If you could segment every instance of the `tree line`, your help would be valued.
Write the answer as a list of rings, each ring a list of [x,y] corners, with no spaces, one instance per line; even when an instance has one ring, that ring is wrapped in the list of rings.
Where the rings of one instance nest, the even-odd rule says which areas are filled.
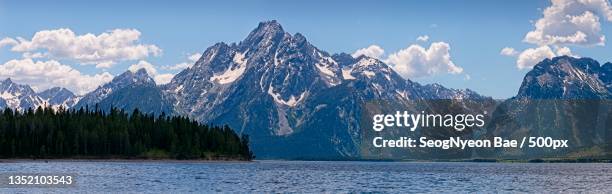
[[[123,110],[112,108],[106,112],[96,107],[92,109],[85,107],[77,110],[60,108],[56,110],[48,107],[39,107],[35,110],[31,109],[22,112],[6,108],[0,116],[0,157],[5,158],[162,158],[185,159],[231,159],[250,160],[254,157],[249,147],[249,139],[247,135],[239,136],[227,126],[209,126],[181,116],[167,116],[164,112],[157,116],[140,112],[137,108],[128,114]]]

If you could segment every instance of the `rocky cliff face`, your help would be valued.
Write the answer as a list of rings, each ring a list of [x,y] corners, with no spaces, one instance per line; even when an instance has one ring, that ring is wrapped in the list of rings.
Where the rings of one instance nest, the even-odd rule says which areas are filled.
[[[40,106],[44,106],[45,102],[42,98],[38,96],[30,86],[21,84],[14,83],[10,78],[8,78],[0,83],[0,108],[9,108],[21,111],[24,111],[30,108],[35,108]]]
[[[261,158],[323,158],[358,157],[360,105],[371,100],[405,101],[415,99],[461,98],[483,98],[474,92],[467,90],[454,90],[445,88],[439,85],[422,85],[402,78],[388,65],[376,59],[363,56],[354,58],[347,54],[331,55],[309,43],[303,35],[287,33],[277,21],[261,22],[242,42],[230,44],[219,43],[207,49],[194,66],[177,74],[169,84],[163,86],[163,90],[171,99],[175,112],[205,122],[230,125],[233,129],[250,135],[255,153]]]
[[[518,93],[517,98],[548,99],[604,99],[612,97],[609,90],[610,80],[610,70],[612,65],[608,63],[602,66],[595,60],[588,58],[575,58],[566,56],[562,56],[551,59],[546,59],[536,65],[525,77]]]
[[[77,103],[80,98],[70,91],[68,89],[59,87],[54,87],[41,92],[37,94],[38,96],[46,102],[46,104],[52,106],[53,108],[57,108],[62,107],[66,109],[72,107]]]

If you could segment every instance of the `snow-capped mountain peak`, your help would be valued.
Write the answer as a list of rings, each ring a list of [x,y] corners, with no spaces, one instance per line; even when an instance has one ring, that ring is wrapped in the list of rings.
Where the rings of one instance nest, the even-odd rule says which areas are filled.
[[[43,100],[38,96],[30,86],[14,83],[9,77],[0,83],[0,107],[5,108],[6,107],[21,111],[27,110],[29,108],[34,108],[45,105]]]
[[[312,45],[301,33],[289,34],[278,22],[273,20],[261,23],[239,43],[218,43],[205,50],[201,58],[190,68],[184,70],[176,75],[169,84],[161,86],[177,114],[181,114],[205,122],[230,124],[237,131],[247,133],[253,137],[256,151],[273,144],[266,141],[276,141],[280,138],[301,136],[309,138],[317,134],[327,137],[332,133],[319,124],[323,123],[338,127],[337,133],[355,138],[359,128],[354,123],[358,105],[369,100],[383,99],[388,100],[432,99],[447,98],[468,98],[480,95],[464,90],[455,90],[437,86],[437,92],[431,92],[432,88],[404,79],[389,66],[380,60],[364,56],[356,57],[344,53],[332,55]],[[348,148],[355,139],[343,139],[335,139],[335,144],[345,144],[334,148],[334,154],[351,155],[353,151]],[[274,155],[276,151],[270,151],[269,154]]]
[[[122,89],[132,87],[143,86],[152,87],[156,85],[155,81],[150,77],[145,69],[142,68],[134,72],[129,70],[117,76],[110,82],[98,87],[97,89],[83,96],[75,106],[76,107],[83,107],[89,105],[94,105],[100,102],[115,92]]]
[[[608,66],[602,66],[595,60],[588,58],[577,58],[566,56],[561,56],[550,59],[546,59],[539,63],[526,75],[517,95],[518,98],[549,99],[604,99],[611,98],[609,87],[610,82]]]

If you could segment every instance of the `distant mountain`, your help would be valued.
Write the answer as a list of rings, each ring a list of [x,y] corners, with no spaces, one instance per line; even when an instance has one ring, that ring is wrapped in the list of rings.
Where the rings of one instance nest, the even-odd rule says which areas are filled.
[[[70,91],[64,88],[56,87],[37,93],[28,85],[15,83],[9,78],[8,78],[0,83],[0,109],[9,108],[20,111],[25,111],[28,109],[34,109],[46,106],[51,107],[56,109],[60,107],[70,108],[80,99]]]
[[[21,111],[26,110],[29,108],[35,108],[44,105],[45,101],[38,96],[30,86],[15,83],[9,78],[8,78],[0,83],[0,108],[6,108],[6,107]]]
[[[487,136],[492,137],[498,136],[511,138],[536,137],[550,137],[558,139],[567,139],[571,147],[567,149],[547,149],[497,150],[490,154],[505,157],[533,157],[540,158],[544,156],[553,157],[600,157],[604,156],[612,143],[609,134],[612,134],[612,94],[610,87],[611,63],[601,65],[596,61],[589,58],[577,58],[565,56],[561,56],[550,59],[546,59],[536,65],[531,71],[527,73],[517,95],[505,101],[497,107],[487,128]]]
[[[66,88],[56,87],[37,93],[28,85],[15,83],[9,78],[0,83],[0,108],[10,108],[21,111],[24,111],[30,108],[34,109],[43,106],[47,106],[56,109],[60,107],[77,109],[88,107],[93,109],[97,107],[103,110],[107,110],[113,107],[131,111],[138,108],[141,112],[159,114],[163,112],[170,115],[173,111],[173,106],[162,91],[148,74],[145,69],[141,69],[135,72],[128,71],[116,77],[110,82],[98,87],[97,89],[82,96],[77,96]]]
[[[135,72],[127,71],[114,78],[111,82],[105,84],[99,87],[95,90],[83,96],[73,108],[77,109],[86,107],[93,108],[97,107],[103,110],[108,110],[112,107],[122,109],[126,111],[131,111],[137,108],[142,112],[147,113],[154,113],[158,114],[163,112],[167,114],[172,113],[172,107],[165,98],[160,89],[148,74],[145,69],[140,69]]]
[[[516,97],[519,98],[545,99],[605,99],[612,98],[610,88],[612,73],[612,64],[607,63],[602,66],[595,60],[588,58],[577,58],[566,56],[561,56],[550,59],[546,59],[534,66],[532,70],[527,73]]]
[[[46,102],[46,104],[53,106],[57,108],[57,107],[61,106],[65,108],[69,108],[73,106],[77,103],[80,98],[70,91],[68,89],[59,87],[55,87],[48,89],[37,94],[38,96]]]

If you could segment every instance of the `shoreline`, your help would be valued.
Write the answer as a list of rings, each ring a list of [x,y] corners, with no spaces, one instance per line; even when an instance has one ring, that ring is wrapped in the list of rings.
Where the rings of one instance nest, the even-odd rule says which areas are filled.
[[[0,164],[5,163],[29,163],[33,162],[38,163],[61,162],[106,162],[129,163],[246,163],[272,161],[318,162],[370,162],[415,163],[496,163],[612,163],[612,159],[543,159],[521,160],[511,160],[507,159],[487,160],[478,159],[466,160],[303,160],[305,159],[297,160],[285,159],[251,160],[246,160],[224,159],[219,160],[211,159],[213,160],[205,159],[187,159],[183,160],[177,159],[157,159],[135,158],[59,158],[43,159],[21,158],[8,158],[4,159],[0,159]]]
[[[101,158],[61,158],[43,159],[21,158],[9,158],[5,159],[0,159],[0,164],[5,163],[27,163],[34,162],[38,163],[61,162],[106,162],[129,163],[154,163],[158,162],[167,163],[246,163],[253,162],[255,161],[241,160],[218,160],[196,159],[187,159],[183,160],[175,159],[142,159],[136,158],[132,159],[126,158],[107,158],[109,159]]]

